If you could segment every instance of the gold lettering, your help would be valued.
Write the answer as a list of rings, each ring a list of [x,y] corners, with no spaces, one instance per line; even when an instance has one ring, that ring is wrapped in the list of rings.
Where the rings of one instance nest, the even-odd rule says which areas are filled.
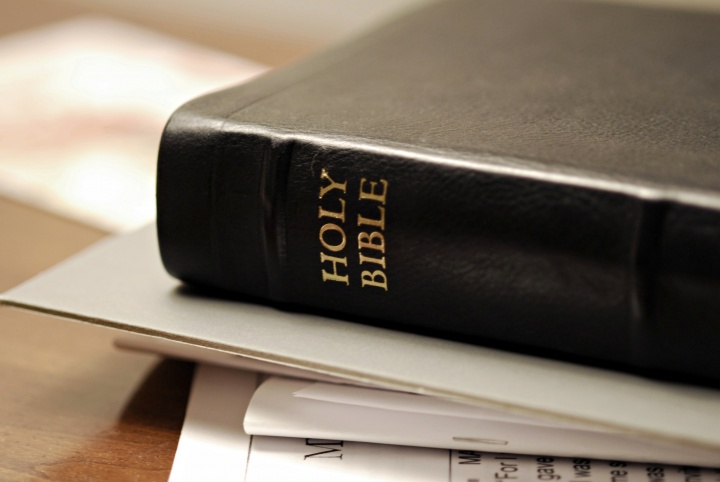
[[[318,218],[329,217],[342,220],[340,222],[345,222],[345,199],[339,199],[341,206],[340,212],[336,212],[328,211],[324,209],[320,205],[319,210]]]
[[[340,264],[347,267],[347,258],[343,257],[343,258],[325,255],[322,251],[320,254],[321,263],[324,263],[328,261],[333,264],[333,273],[328,272],[323,269],[322,272],[323,282],[330,281],[344,282],[347,285],[349,285],[349,277],[347,274],[342,276],[338,274],[337,265]]]
[[[382,185],[382,193],[375,193],[378,182],[369,182],[370,187],[369,191],[366,191],[362,188],[367,181],[368,180],[362,177],[360,185],[360,190],[359,199],[362,200],[366,199],[378,201],[384,205],[385,204],[388,185],[388,181],[383,179],[379,181]]]
[[[384,272],[380,270],[377,270],[373,272],[367,271],[362,271],[361,277],[362,287],[368,286],[372,286],[382,288],[386,291],[388,290],[387,281],[387,277]],[[380,277],[380,281],[376,280]]]
[[[372,182],[362,177],[359,187],[359,200],[376,201],[378,210],[375,216],[368,212],[373,210],[369,205],[361,209],[367,216],[357,213],[357,226],[368,226],[367,231],[362,231],[357,235],[359,264],[364,267],[376,267],[380,269],[360,270],[361,287],[375,287],[388,291],[388,278],[386,272],[386,241],[384,235],[386,224],[386,205],[389,182],[383,178]],[[318,219],[328,218],[320,228],[318,237],[324,250],[333,254],[320,253],[321,269],[323,282],[332,281],[350,285],[347,256],[339,256],[347,248],[347,237],[344,227],[347,217],[347,204],[343,196],[347,194],[348,181],[338,182],[333,179],[328,170],[323,168],[320,175],[321,180],[318,198],[323,200],[329,193],[331,198],[338,200],[339,205],[333,200],[318,206]],[[373,250],[376,255],[367,256],[373,252],[362,250]],[[332,269],[325,263],[331,263]]]
[[[374,219],[366,218],[362,215],[358,215],[358,220],[357,222],[358,226],[367,225],[376,226],[383,230],[385,229],[385,208],[381,206],[377,206],[380,211],[380,218],[376,220]]]
[[[347,239],[345,233],[341,227],[335,224],[331,223],[327,223],[320,228],[319,238],[323,246],[330,251],[335,252],[341,251],[345,247]],[[341,239],[341,243],[333,245],[328,243],[324,238],[324,234],[329,231],[335,231],[340,233]]]
[[[347,181],[340,183],[335,182],[330,176],[327,170],[323,168],[321,172],[321,179],[327,180],[331,183],[325,187],[321,187],[319,195],[319,199],[322,199],[325,194],[334,189],[341,189],[343,193],[346,193]]]
[[[367,262],[368,263],[372,263],[380,265],[384,270],[386,268],[385,261],[385,257],[379,258],[374,258],[365,256],[361,253],[359,253],[359,262],[361,265]]]
[[[385,251],[385,242],[384,237],[382,233],[378,231],[375,231],[369,234],[365,232],[359,233],[358,238],[358,245],[360,250],[366,248],[378,250],[384,253]]]

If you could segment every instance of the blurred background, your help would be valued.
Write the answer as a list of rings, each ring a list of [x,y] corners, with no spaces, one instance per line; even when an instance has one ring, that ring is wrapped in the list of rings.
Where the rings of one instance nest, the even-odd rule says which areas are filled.
[[[0,106],[0,195],[87,224],[108,233],[136,228],[154,219],[154,179],[155,159],[163,125],[174,109],[187,100],[212,90],[247,80],[338,41],[358,33],[429,0],[0,0],[0,93],[5,100]],[[720,0],[595,0],[666,6],[704,11],[720,10]]]
[[[169,29],[195,30],[213,37],[227,33],[236,34],[240,32],[249,37],[263,40],[277,47],[277,61],[283,61],[281,54],[284,50],[291,55],[326,43],[353,32],[367,27],[401,10],[423,3],[428,0],[198,0],[70,0],[73,4],[99,9],[139,21],[155,23]],[[706,9],[718,9],[719,0],[604,0],[620,3],[673,6],[683,8]],[[274,62],[267,53],[257,52],[258,58]],[[222,39],[212,41],[222,43]]]
[[[74,4],[104,10],[138,20],[163,24],[167,27],[194,29],[213,32],[213,36],[226,32],[242,32],[250,37],[261,38],[276,42],[279,48],[286,44],[289,52],[294,48],[311,48],[331,41],[349,33],[366,27],[400,10],[419,4],[427,0],[204,0],[71,0]],[[616,2],[678,6],[684,8],[718,8],[718,0],[612,0]]]

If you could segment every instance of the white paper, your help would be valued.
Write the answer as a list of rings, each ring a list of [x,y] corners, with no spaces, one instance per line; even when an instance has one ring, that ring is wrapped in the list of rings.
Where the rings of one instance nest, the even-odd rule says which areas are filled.
[[[560,426],[559,422],[548,421],[527,416],[521,416],[487,408],[470,405],[454,401],[404,392],[367,388],[335,383],[306,383],[304,387],[292,392],[293,397],[302,398],[339,404],[383,409],[422,414],[450,416],[501,422],[523,423],[521,424],[555,427]],[[275,377],[263,384],[263,390],[276,390],[284,394],[295,385],[289,380]],[[598,429],[593,431],[603,431]]]
[[[209,365],[199,365],[196,369],[187,410],[170,477],[170,482],[192,482],[200,480],[210,480],[217,482],[244,480],[246,470],[251,437],[243,432],[242,423],[245,410],[258,383],[258,377],[256,373]]]
[[[248,436],[237,430],[237,420],[243,416],[248,402],[248,392],[254,390],[256,379],[252,374],[221,367],[200,366],[196,372],[185,424],[196,428],[192,430],[183,429],[171,476],[173,482],[188,480],[229,480],[252,482],[273,482],[287,480],[295,482],[374,482],[381,481],[446,482],[720,482],[720,469],[700,468],[594,460],[582,458],[560,458],[543,455],[527,456],[496,453],[434,449],[307,438]],[[201,449],[192,451],[186,448],[197,446],[198,433],[203,434]],[[227,470],[228,478],[220,479],[223,470]],[[227,388],[234,384],[242,385],[240,389]],[[211,434],[218,430],[222,435],[216,437]],[[208,421],[207,414],[212,414],[212,421]]]
[[[136,352],[158,354],[168,357],[214,365],[219,365],[238,369],[297,378],[343,383],[344,379],[305,369],[264,361],[219,350],[215,350],[174,340],[170,340],[152,336],[134,333],[127,333],[114,339],[114,345],[119,348]]]
[[[276,377],[272,377],[263,383],[255,393],[247,410],[244,427],[248,434],[325,439],[339,439],[400,445],[527,454],[542,453],[555,456],[572,456],[686,464],[713,465],[717,460],[717,453],[684,446],[669,446],[628,434],[604,432],[522,418],[426,396]]]

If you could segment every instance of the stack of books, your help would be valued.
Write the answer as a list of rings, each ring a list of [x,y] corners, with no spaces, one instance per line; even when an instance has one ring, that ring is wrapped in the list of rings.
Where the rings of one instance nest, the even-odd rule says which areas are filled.
[[[610,480],[717,480],[717,471],[629,466],[624,462],[592,463],[591,458],[720,467],[720,372],[720,135],[720,16],[711,14],[560,0],[460,0],[430,4],[362,37],[245,85],[211,94],[184,105],[171,117],[161,140],[158,168],[158,225],[107,241],[4,295],[3,303],[115,328],[133,335],[120,343],[138,348],[285,376],[259,382],[255,376],[236,383],[253,387],[239,395],[246,407],[245,432],[301,439],[300,461],[339,458],[347,440],[451,449],[450,461],[461,480],[481,480],[479,473],[459,471],[482,465],[484,480],[577,480],[590,476]],[[430,461],[439,451],[429,451],[417,459]],[[543,454],[529,459],[507,454]]]

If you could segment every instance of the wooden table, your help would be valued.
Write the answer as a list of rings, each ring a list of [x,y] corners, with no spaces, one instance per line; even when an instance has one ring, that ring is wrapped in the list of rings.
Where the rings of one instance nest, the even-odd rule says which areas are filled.
[[[118,351],[111,345],[115,334],[112,330],[3,308],[0,312],[0,480],[166,480],[171,467],[182,423],[194,366],[189,363]],[[105,236],[104,232],[0,198],[0,292],[9,289]],[[271,65],[278,65],[305,54],[313,47],[279,40],[250,38],[240,32],[231,36],[155,20],[138,20],[147,26]],[[46,0],[0,0],[0,35],[19,31],[90,11],[58,1]]]
[[[120,352],[112,346],[114,331],[4,308],[0,312],[0,480],[167,480],[182,423],[193,369],[192,363],[163,360],[158,357]],[[0,290],[5,290],[103,237],[105,233],[0,198]]]

